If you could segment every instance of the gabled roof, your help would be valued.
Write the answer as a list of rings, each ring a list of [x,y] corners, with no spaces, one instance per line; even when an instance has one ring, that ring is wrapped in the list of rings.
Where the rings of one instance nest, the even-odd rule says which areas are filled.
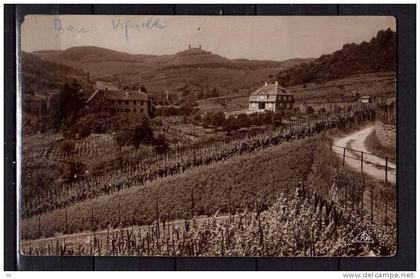
[[[138,91],[134,90],[106,90],[104,91],[105,97],[106,99],[113,100],[133,100],[148,101],[149,97],[146,93],[139,90]]]
[[[149,100],[149,96],[145,93],[139,90],[138,91],[134,90],[100,90],[98,89],[90,96],[86,102],[87,104],[99,94],[102,93],[106,99],[111,100],[121,100],[125,101],[126,100],[147,101]]]
[[[277,84],[270,84],[266,83],[266,84],[262,86],[250,94],[253,95],[294,95],[291,93],[283,87]]]
[[[250,96],[249,101],[257,101],[270,102],[274,102],[277,100],[277,96],[285,96],[283,95],[289,96],[293,96],[293,94],[291,93],[283,87],[277,84],[278,83],[272,84],[270,84],[266,83],[266,84],[262,86],[253,92],[252,92]],[[266,98],[262,99],[261,100],[259,96],[264,96],[265,94]]]
[[[97,95],[100,90],[95,90],[93,94],[87,99],[86,103],[88,103]]]

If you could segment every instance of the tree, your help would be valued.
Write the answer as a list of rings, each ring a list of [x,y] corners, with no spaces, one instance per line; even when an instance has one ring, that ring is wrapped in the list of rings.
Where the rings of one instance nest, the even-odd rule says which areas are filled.
[[[83,107],[83,97],[81,93],[81,85],[76,81],[78,80],[73,80],[73,82],[69,83],[66,82],[61,89],[58,102],[58,107],[56,112],[58,121],[57,125],[61,126],[64,123],[70,123],[74,121],[77,116],[78,111]]]
[[[122,131],[118,131],[113,134],[113,139],[120,150],[124,146],[131,145],[133,136],[133,132],[130,130],[120,130]]]
[[[143,92],[147,93],[148,92],[146,87],[142,84],[140,87],[140,90]]]
[[[154,141],[155,149],[157,153],[161,154],[166,153],[169,149],[169,144],[167,139],[163,134],[159,134]]]
[[[307,114],[313,114],[315,111],[313,107],[311,106],[307,106],[306,111]]]
[[[76,161],[73,161],[69,162],[63,163],[62,168],[62,175],[64,180],[68,182],[74,181],[75,180],[81,177],[85,174],[86,169],[86,165],[80,162]]]
[[[250,119],[248,115],[243,113],[242,113],[237,116],[237,124],[239,128],[244,127],[249,127],[251,123],[250,124]]]
[[[219,95],[216,88],[214,87],[211,94],[211,97],[217,97]]]
[[[153,138],[154,133],[150,126],[148,121],[142,121],[140,125],[137,126],[134,130],[133,138],[133,142],[134,146],[139,147],[141,143],[142,144],[152,144],[154,139],[154,136]]]
[[[72,156],[75,148],[75,143],[72,141],[68,140],[64,140],[60,142],[59,147],[60,151],[62,152],[68,157]]]
[[[223,126],[224,123],[226,119],[225,114],[222,112],[220,111],[215,114],[214,115],[214,116],[212,120],[213,124],[213,126],[218,127]]]
[[[203,121],[203,125],[204,127],[208,127],[213,126],[214,113],[210,112],[209,112],[205,114],[202,121]]]

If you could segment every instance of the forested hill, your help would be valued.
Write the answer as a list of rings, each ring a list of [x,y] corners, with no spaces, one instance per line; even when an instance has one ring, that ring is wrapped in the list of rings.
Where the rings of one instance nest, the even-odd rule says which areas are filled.
[[[64,82],[84,78],[84,73],[68,66],[51,62],[36,56],[30,53],[22,52],[20,53],[21,71],[21,79],[23,91],[25,93],[31,91],[35,91],[40,94],[44,94],[45,90],[54,89],[58,89]]]
[[[300,64],[292,68],[285,70],[279,72],[277,76],[278,82],[284,86],[291,86],[311,82],[322,82],[335,79],[342,78],[355,74],[392,71],[396,71],[396,34],[392,30],[388,29],[379,31],[376,36],[368,42],[345,44],[342,49],[330,54],[322,56],[309,63]]]

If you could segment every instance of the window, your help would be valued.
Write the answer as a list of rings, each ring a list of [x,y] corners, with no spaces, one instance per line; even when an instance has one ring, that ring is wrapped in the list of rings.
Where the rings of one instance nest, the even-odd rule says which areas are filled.
[[[130,109],[125,109],[126,114],[127,113],[130,112]]]
[[[119,105],[121,105],[121,101],[119,101]]]
[[[136,105],[136,101],[134,99],[133,104],[134,105]]]
[[[258,103],[258,109],[265,109],[265,103]]]
[[[129,101],[125,101],[125,105],[129,105]]]
[[[141,112],[142,114],[144,111],[142,107]]]
[[[141,101],[141,105],[145,104],[143,103],[145,102]]]
[[[133,112],[134,113],[136,113],[136,109],[134,107]],[[135,101],[134,100],[134,102],[135,102]]]

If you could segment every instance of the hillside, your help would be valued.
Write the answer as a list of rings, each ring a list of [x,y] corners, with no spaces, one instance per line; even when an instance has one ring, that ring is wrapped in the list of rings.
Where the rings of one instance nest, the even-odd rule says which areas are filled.
[[[300,64],[290,69],[286,70],[280,71],[277,76],[278,81],[285,86],[290,86],[312,82],[324,82],[330,80],[347,77],[356,74],[362,74],[380,72],[396,71],[396,33],[388,29],[379,31],[376,36],[368,42],[345,44],[342,49],[330,54],[322,56],[309,63]]]
[[[211,92],[216,88],[218,95],[224,95],[251,90],[278,72],[307,60],[291,59],[284,62],[251,60],[245,59],[229,59],[208,51],[195,49],[182,51],[175,54],[158,56],[152,55],[130,54],[97,47],[86,46],[82,47],[75,47],[62,51],[39,51],[33,53],[37,56],[56,63],[60,63],[90,73],[92,79],[105,80],[110,81],[119,86],[136,86],[139,82],[147,87],[150,93],[168,91],[187,94],[205,94]]]
[[[68,66],[52,62],[32,54],[30,53],[22,52],[20,53],[21,65],[20,71],[22,82],[22,88],[24,88],[24,92],[34,91],[37,93],[41,93],[45,89],[58,89],[60,85],[67,80],[78,79],[82,77],[83,73]]]

